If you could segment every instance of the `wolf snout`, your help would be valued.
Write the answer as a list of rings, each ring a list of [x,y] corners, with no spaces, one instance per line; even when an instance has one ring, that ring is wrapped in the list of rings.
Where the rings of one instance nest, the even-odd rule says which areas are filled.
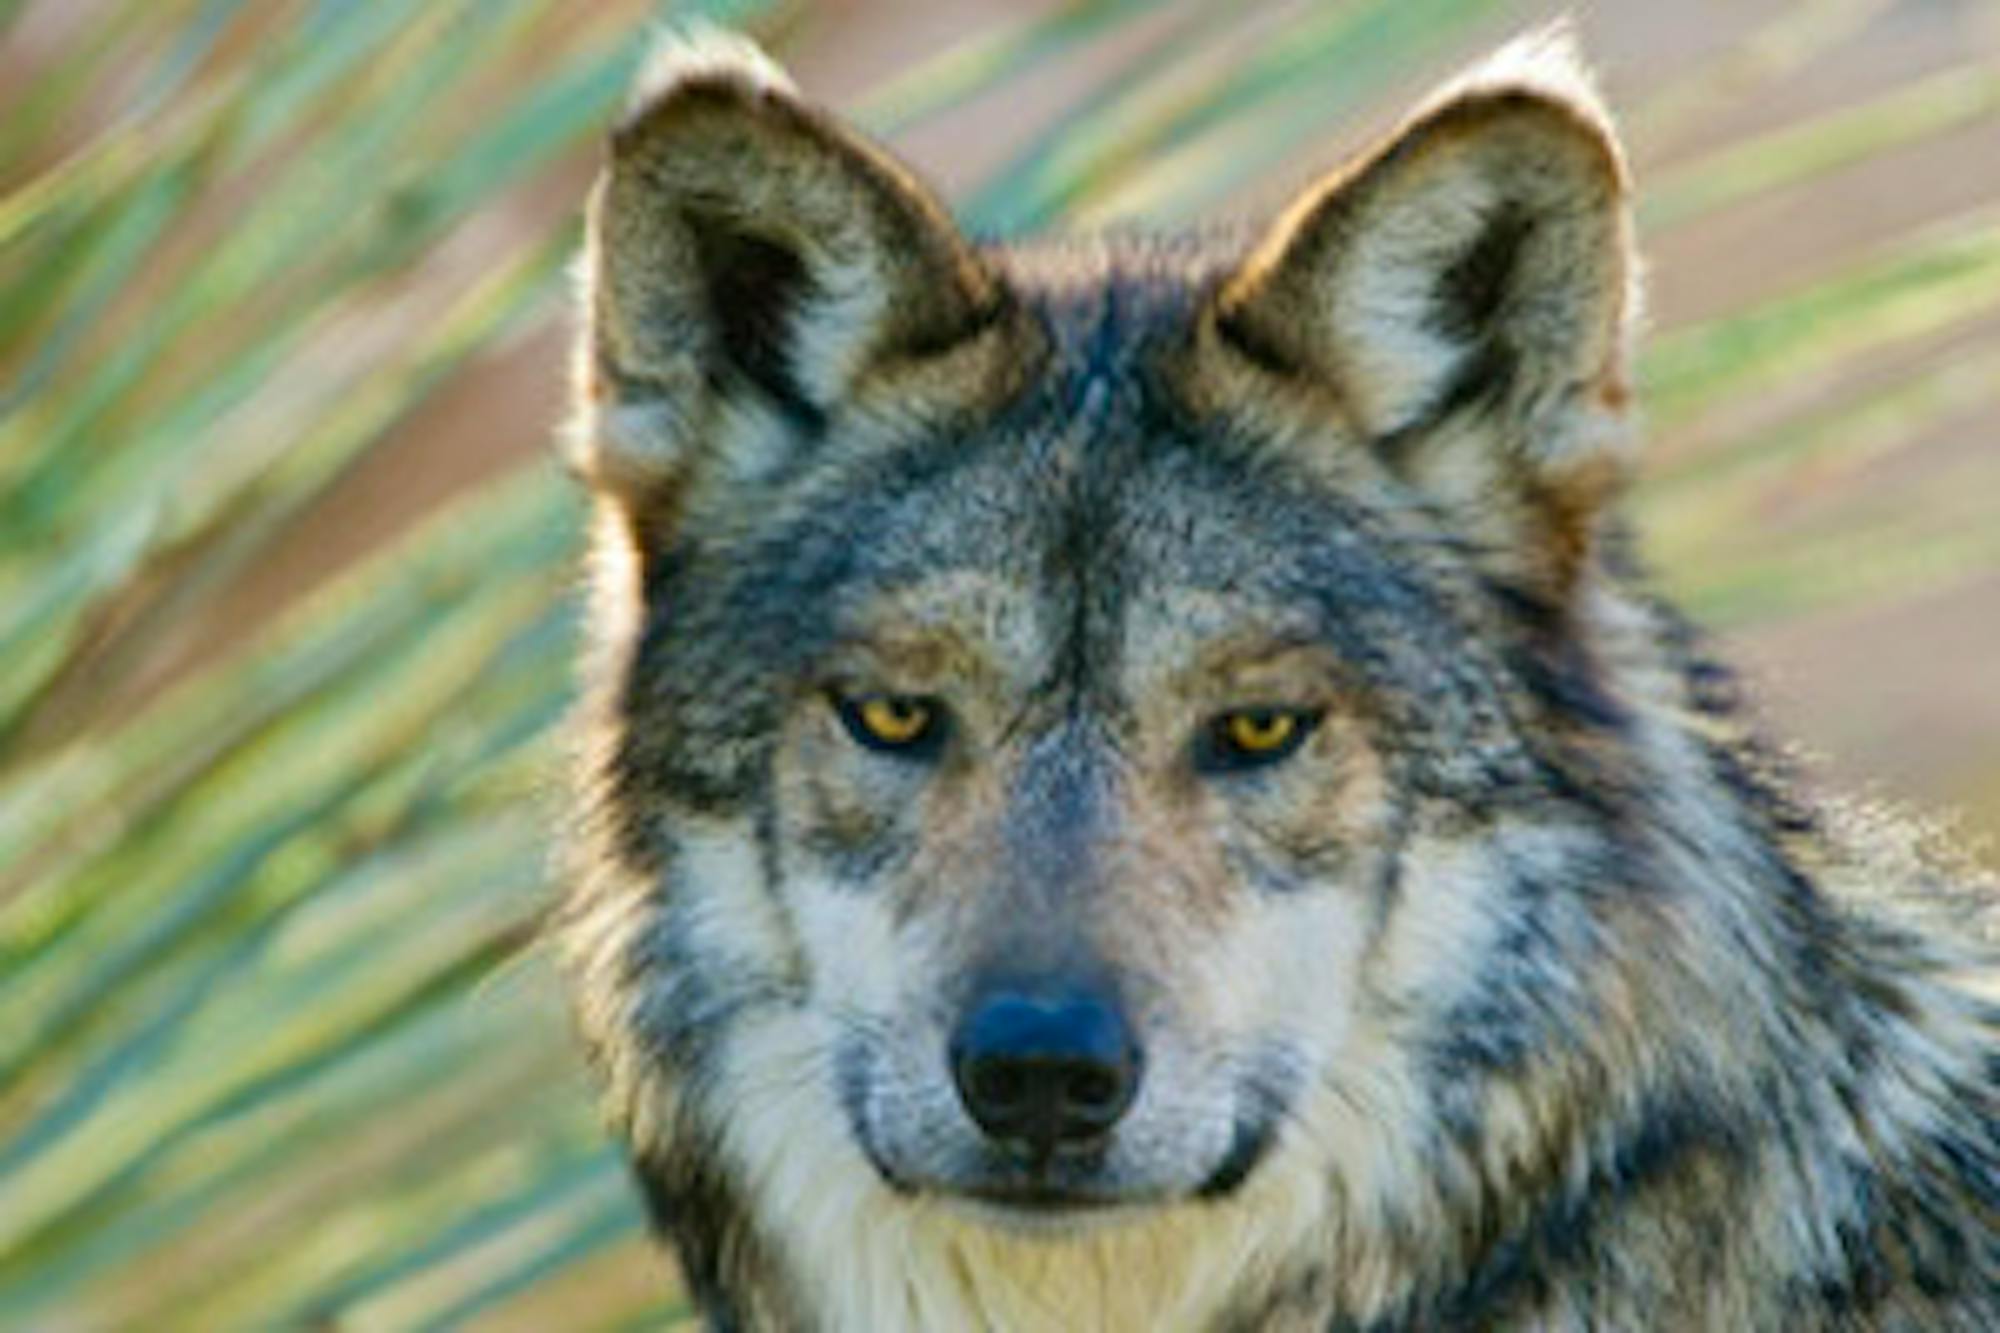
[[[1061,1151],[1077,1152],[1098,1145],[1132,1105],[1140,1084],[1143,1056],[1121,1007],[1109,997],[1092,991],[1052,991],[1006,985],[981,992],[968,1006],[953,1035],[949,1055],[954,1081],[967,1112],[989,1138],[1042,1164]]]

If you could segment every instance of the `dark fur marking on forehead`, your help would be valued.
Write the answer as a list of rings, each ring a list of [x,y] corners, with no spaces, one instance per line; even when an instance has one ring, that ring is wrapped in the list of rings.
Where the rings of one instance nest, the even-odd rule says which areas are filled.
[[[1069,396],[1075,415],[1071,424],[1072,434],[1087,434],[1100,427],[1111,407],[1115,380],[1129,371],[1128,349],[1124,345],[1120,314],[1120,290],[1115,282],[1104,287],[1096,332],[1074,378],[1075,387]]]
[[[1067,436],[1088,440],[1111,422],[1101,413],[1115,405],[1132,423],[1146,407],[1153,348],[1184,338],[1196,309],[1240,244],[1219,234],[1162,236],[1122,233],[1094,237],[1062,238],[1004,251],[1022,295],[1044,324],[1054,351],[1045,382],[1045,408],[1069,414]]]

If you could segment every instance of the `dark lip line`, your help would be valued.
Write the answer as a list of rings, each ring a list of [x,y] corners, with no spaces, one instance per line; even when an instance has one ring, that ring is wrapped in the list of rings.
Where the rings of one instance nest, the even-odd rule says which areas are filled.
[[[897,1173],[875,1146],[864,1122],[856,1125],[858,1146],[877,1176],[893,1193],[908,1198],[926,1195],[949,1201],[965,1201],[1045,1217],[1105,1213],[1117,1210],[1170,1205],[1183,1201],[1212,1202],[1228,1198],[1255,1172],[1274,1146],[1283,1115],[1267,1115],[1254,1122],[1238,1122],[1232,1148],[1214,1172],[1186,1195],[1138,1195],[1129,1197],[1074,1191],[1052,1186],[961,1186],[912,1180]]]
[[[1119,1208],[1138,1206],[1157,1201],[1144,1199],[1124,1199],[1099,1195],[1082,1194],[1050,1188],[972,1188],[939,1192],[941,1197],[974,1201],[981,1204],[1052,1216],[1110,1211]]]

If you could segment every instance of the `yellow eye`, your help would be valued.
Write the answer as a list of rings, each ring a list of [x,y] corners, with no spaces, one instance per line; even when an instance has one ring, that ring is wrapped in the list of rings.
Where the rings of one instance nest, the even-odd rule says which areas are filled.
[[[1293,714],[1271,711],[1252,711],[1229,714],[1225,721],[1227,737],[1234,749],[1251,754],[1264,754],[1281,748],[1291,740],[1298,730],[1298,718]]]
[[[1319,719],[1318,713],[1282,708],[1251,708],[1224,713],[1215,718],[1196,758],[1201,767],[1212,770],[1243,769],[1276,762],[1294,753]]]
[[[920,698],[892,695],[874,695],[855,700],[838,700],[837,705],[844,724],[857,742],[871,749],[909,753],[921,749],[940,738],[940,714],[933,704]]]
[[[890,696],[867,699],[859,705],[859,715],[863,726],[872,738],[885,744],[899,747],[913,743],[928,729],[931,719],[930,709],[921,702],[912,699]]]

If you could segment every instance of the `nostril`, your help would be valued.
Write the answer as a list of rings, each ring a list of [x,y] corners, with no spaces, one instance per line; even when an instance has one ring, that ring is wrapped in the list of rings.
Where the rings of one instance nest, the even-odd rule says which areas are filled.
[[[1094,1066],[1088,1066],[1071,1071],[1066,1088],[1067,1099],[1071,1105],[1085,1110],[1098,1111],[1117,1105],[1123,1093],[1123,1081],[1116,1070]]]
[[[969,1076],[972,1097],[992,1112],[1003,1112],[1019,1105],[1024,1099],[1028,1079],[1021,1067],[1009,1062],[988,1060],[976,1063]]]

